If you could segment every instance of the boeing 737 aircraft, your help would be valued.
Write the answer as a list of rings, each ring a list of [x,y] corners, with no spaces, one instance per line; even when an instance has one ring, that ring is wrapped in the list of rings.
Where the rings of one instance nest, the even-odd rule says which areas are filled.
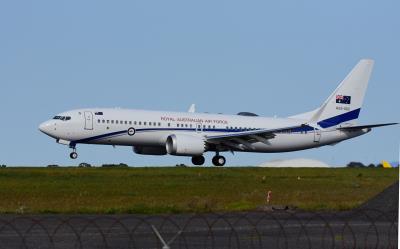
[[[196,113],[193,105],[188,112],[173,112],[117,109],[99,108],[89,108],[69,111],[58,114],[52,119],[42,123],[39,127],[40,131],[55,139],[57,143],[67,145],[72,149],[71,158],[76,159],[78,155],[75,148],[79,144],[94,144],[132,146],[134,153],[145,155],[162,155],[191,156],[193,165],[202,165],[205,161],[203,154],[209,151],[215,152],[212,162],[216,166],[223,166],[226,161],[220,152],[259,152],[264,153],[285,152],[301,150],[336,144],[344,140],[350,139],[370,132],[372,128],[396,124],[392,123],[365,125],[356,125],[358,119],[374,62],[368,59],[362,59],[320,107],[312,111],[285,118],[275,118],[261,117],[253,113],[243,112],[236,115],[231,115]]]

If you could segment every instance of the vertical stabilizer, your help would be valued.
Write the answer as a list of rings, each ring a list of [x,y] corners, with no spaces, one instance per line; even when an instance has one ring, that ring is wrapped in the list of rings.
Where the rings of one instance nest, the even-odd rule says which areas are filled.
[[[363,102],[369,79],[374,65],[374,61],[370,59],[361,59],[359,62],[334,91],[323,104],[314,114],[309,122],[316,123],[323,128],[335,126],[340,124],[342,126],[348,126],[356,124]]]

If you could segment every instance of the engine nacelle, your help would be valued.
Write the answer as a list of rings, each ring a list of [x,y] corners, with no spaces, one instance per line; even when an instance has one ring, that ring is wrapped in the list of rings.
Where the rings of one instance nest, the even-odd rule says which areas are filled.
[[[167,153],[171,155],[186,156],[195,156],[202,155],[206,150],[205,142],[203,138],[189,135],[177,134],[173,134],[169,136],[168,137],[166,143],[166,149]]]
[[[137,154],[146,155],[166,155],[167,153],[166,149],[165,147],[149,146],[136,146],[132,147],[134,152]]]

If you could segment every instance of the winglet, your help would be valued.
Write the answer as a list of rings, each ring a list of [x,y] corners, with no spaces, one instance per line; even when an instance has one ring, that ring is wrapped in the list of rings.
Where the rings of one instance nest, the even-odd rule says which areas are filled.
[[[192,104],[188,110],[189,113],[195,113],[196,110],[195,105],[196,104]]]

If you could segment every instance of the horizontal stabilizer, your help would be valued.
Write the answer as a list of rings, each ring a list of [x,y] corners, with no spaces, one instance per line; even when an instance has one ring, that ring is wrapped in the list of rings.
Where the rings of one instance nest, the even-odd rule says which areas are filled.
[[[367,125],[357,126],[343,127],[337,129],[344,131],[349,130],[358,130],[371,128],[382,127],[384,126],[395,125],[399,123],[386,123],[384,124],[379,124]]]

